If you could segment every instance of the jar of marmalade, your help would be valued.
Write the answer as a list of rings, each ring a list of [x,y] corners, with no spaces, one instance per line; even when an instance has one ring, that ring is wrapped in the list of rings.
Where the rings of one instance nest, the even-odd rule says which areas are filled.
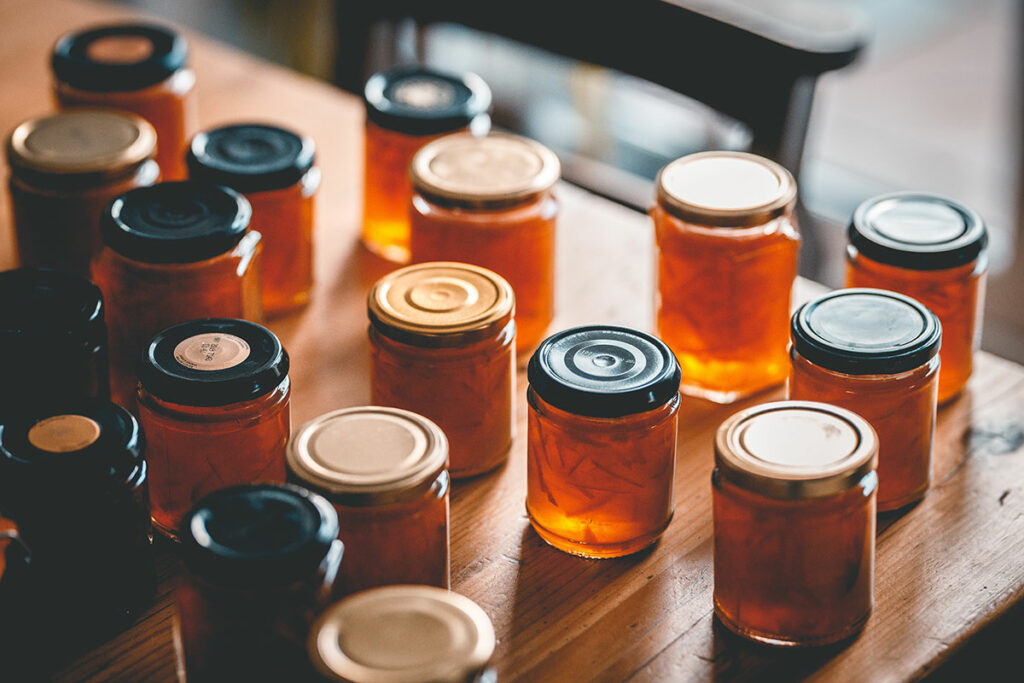
[[[185,570],[176,592],[178,614],[175,643],[180,671],[190,683],[234,681],[311,681],[313,674],[304,649],[315,616],[326,606],[342,558],[343,548],[337,537],[337,517],[329,503],[319,496],[292,485],[252,484],[219,490],[202,499],[188,514],[183,525],[182,558]]]
[[[409,171],[414,191],[410,213],[411,257],[414,262],[455,261],[470,263],[492,270],[510,282],[517,301],[518,354],[525,358],[542,341],[554,315],[555,230],[558,206],[551,189],[560,176],[559,160],[550,150],[526,138],[507,135],[474,136],[453,134],[423,147],[414,157]]]
[[[284,453],[290,431],[290,405],[289,358],[276,336],[264,327],[247,321],[226,319],[195,320],[170,327],[154,336],[146,347],[139,368],[138,411],[148,438],[151,481],[152,517],[156,530],[176,540],[183,514],[204,495],[225,486],[256,481],[285,481]]]
[[[814,402],[787,401],[762,404],[735,414],[719,427],[715,441],[715,468],[712,474],[714,550],[714,614],[728,629],[748,639],[776,646],[826,645],[852,636],[864,626],[872,610],[875,544],[876,462],[877,442],[871,426],[859,416],[841,408]]]
[[[473,73],[458,75],[442,72],[423,66],[399,66],[373,75],[366,83],[364,94],[366,110],[364,185],[363,243],[371,251],[388,260],[403,263],[409,261],[409,241],[408,206],[411,193],[408,172],[410,162],[415,152],[426,143],[442,135],[459,131],[469,131],[477,135],[486,135],[490,128],[491,93],[485,82]]]
[[[874,289],[844,289],[827,294],[802,306],[793,316],[789,398],[825,402],[854,411],[869,421],[877,434],[879,443],[878,474],[879,480],[878,511],[889,511],[914,503],[924,496],[930,484],[932,452],[940,361],[938,354],[943,330],[937,318],[919,302],[900,294]]]
[[[440,683],[493,683],[498,678],[488,666],[496,644],[495,632],[489,617],[479,605],[462,595],[432,587],[400,585],[372,589],[346,598],[328,608],[312,627],[308,644],[309,656],[315,668],[327,682],[361,683],[429,681]]]
[[[621,327],[595,326],[569,329],[547,338],[531,359],[528,369],[527,511],[533,528],[546,542],[563,551],[591,558],[617,557],[639,551],[657,541],[672,519],[680,373],[675,359],[665,343],[645,333]]]
[[[290,440],[287,452],[288,480],[317,492],[332,502],[338,514],[340,539],[346,546],[346,558],[334,593],[342,596],[372,587],[391,584],[423,584],[449,588],[449,476],[446,468],[448,451],[446,438],[437,425],[422,416],[403,410],[374,406],[344,409],[328,413],[304,424]]]
[[[505,462],[514,436],[515,353],[516,324],[513,319],[514,299],[510,285],[502,278],[489,270],[459,263],[436,262],[405,267],[379,280],[369,292],[368,303],[371,361],[370,374],[372,404],[402,408],[428,417],[444,430],[451,448],[450,470],[454,478],[474,476],[494,469]]]
[[[15,237],[20,264],[27,266],[45,266],[88,276],[90,263],[102,244],[100,218],[109,203],[116,197],[134,188],[153,184],[160,177],[160,170],[153,158],[156,147],[156,136],[152,127],[140,117],[115,112],[74,111],[31,119],[14,128],[7,141],[7,157],[11,172],[9,187]]]
[[[93,278],[104,294],[108,308],[107,318],[110,335],[112,392],[116,400],[132,409],[135,400],[136,364],[149,338],[170,325],[206,316],[262,320],[260,271],[261,234],[247,229],[251,213],[248,200],[229,188],[195,182],[174,182],[135,190],[116,199],[103,216],[104,247],[92,265]]]
[[[256,124],[236,124],[202,132],[193,138],[188,157],[190,178],[233,188],[246,196],[252,207],[251,229],[259,231],[265,244],[262,258],[263,308],[267,315],[282,314],[296,309],[308,303],[313,281],[313,249],[314,197],[321,180],[320,168],[314,166],[315,148],[313,140],[275,126]]]
[[[758,156],[736,152],[706,152],[682,157],[662,169],[657,180],[657,199],[652,211],[658,250],[658,298],[656,307],[659,334],[674,352],[682,369],[682,393],[727,404],[785,381],[788,370],[786,354],[791,291],[797,270],[797,254],[800,240],[793,216],[797,187],[792,175],[780,165]]]
[[[166,179],[181,179],[185,177],[184,157],[188,140],[198,126],[198,114],[194,91],[195,73],[187,67],[188,47],[185,37],[165,27],[149,24],[124,24],[103,26],[66,34],[57,41],[53,51],[51,63],[55,79],[55,97],[60,108],[85,107],[118,109],[133,113],[147,120],[155,129],[159,141],[157,159]]]
[[[942,325],[941,367],[938,383],[938,402],[942,404],[960,393],[972,373],[973,355],[980,345],[985,285],[988,262],[986,254],[987,232],[981,217],[966,206],[939,196],[921,193],[903,192],[868,199],[857,208],[849,228],[846,280],[849,287],[868,287],[896,291],[916,299],[936,314]]]

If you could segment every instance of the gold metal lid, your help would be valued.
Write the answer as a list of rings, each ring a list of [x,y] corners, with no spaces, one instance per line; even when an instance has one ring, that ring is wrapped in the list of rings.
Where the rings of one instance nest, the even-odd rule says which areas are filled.
[[[325,494],[342,504],[354,506],[372,506],[404,499],[412,492],[429,488],[448,464],[448,440],[438,426],[423,416],[397,408],[366,406],[338,410],[323,415],[304,424],[288,442],[286,460],[290,471],[300,482]]]
[[[853,412],[827,404],[803,401],[780,401],[758,405],[735,414],[726,420],[718,429],[715,442],[715,461],[723,476],[740,487],[777,499],[803,499],[835,494],[850,489],[877,466],[877,435],[868,422]]]
[[[443,137],[424,146],[413,157],[410,168],[411,181],[417,191],[438,202],[473,208],[499,208],[519,203],[550,189],[560,177],[560,164],[556,155],[546,147],[527,138],[504,134],[495,134],[479,137],[468,134],[454,134]]]
[[[396,585],[370,589],[350,596],[328,608],[313,626],[308,644],[311,659],[318,670],[332,679],[349,683],[418,683],[422,681],[462,683],[473,679],[485,669],[493,654],[496,638],[491,620],[481,607],[465,596],[439,588],[427,586]]]
[[[368,313],[372,323],[386,335],[407,343],[432,346],[448,346],[484,338],[504,328],[514,313],[514,296],[512,288],[504,278],[485,268],[457,262],[429,262],[401,268],[378,280],[368,294]]]
[[[659,172],[656,182],[658,200],[666,210],[684,220],[701,224],[726,227],[739,227],[763,224],[789,211],[795,202],[797,189],[796,183],[790,172],[775,162],[759,156],[740,152],[712,151],[688,155],[670,163]]]

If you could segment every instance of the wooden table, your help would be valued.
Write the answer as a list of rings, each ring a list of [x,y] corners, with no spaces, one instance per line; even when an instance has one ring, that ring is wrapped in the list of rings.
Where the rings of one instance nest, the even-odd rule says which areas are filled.
[[[728,634],[712,619],[710,479],[713,431],[728,414],[752,403],[782,397],[781,389],[728,408],[686,399],[681,407],[675,519],[653,551],[618,560],[583,560],[549,548],[530,530],[525,514],[525,381],[520,377],[519,436],[507,467],[492,476],[453,486],[451,531],[453,588],[477,601],[491,616],[499,637],[495,663],[502,680],[653,680],[789,678],[892,680],[924,677],[965,645],[981,641],[993,624],[1024,600],[1024,432],[1024,367],[982,353],[967,392],[940,413],[935,451],[934,488],[910,513],[882,518],[878,538],[875,611],[860,639],[845,647],[809,652],[779,652],[747,644]],[[316,288],[312,305],[303,313],[271,324],[293,356],[293,421],[296,425],[334,408],[364,404],[368,400],[365,296],[369,284],[387,269],[357,246],[361,201],[362,107],[356,99],[329,86],[257,60],[197,36],[191,36],[203,126],[252,119],[283,122],[316,138],[324,179],[318,202]],[[559,189],[563,209],[559,235],[558,316],[554,329],[585,323],[608,322],[650,329],[652,318],[652,229],[646,217],[565,185]],[[4,0],[0,5],[0,125],[6,132],[26,117],[50,110],[48,54],[56,35],[75,27],[132,16],[119,8],[67,0]],[[129,630],[73,661],[41,664],[62,667],[57,680],[171,681],[175,674],[172,640],[174,558],[160,555],[161,584],[154,606]],[[0,268],[14,266],[7,206],[0,208]],[[797,298],[804,298],[817,287],[801,282]]]

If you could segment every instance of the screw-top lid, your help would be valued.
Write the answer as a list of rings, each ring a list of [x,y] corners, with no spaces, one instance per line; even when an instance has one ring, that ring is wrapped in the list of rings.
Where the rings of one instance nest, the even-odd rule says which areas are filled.
[[[284,128],[261,124],[236,124],[202,132],[193,137],[187,157],[189,172],[192,179],[231,187],[243,193],[264,191],[285,188],[299,182],[314,163],[315,145],[311,137],[302,137]]]
[[[955,267],[974,261],[987,246],[988,236],[983,220],[976,212],[959,203],[937,195],[917,192],[900,192],[874,197],[860,204],[854,213],[848,232],[850,243],[869,258],[882,263],[915,270],[935,270]]]
[[[145,348],[138,372],[140,383],[145,390],[162,400],[186,406],[211,406],[226,405],[254,399],[273,391],[288,377],[289,357],[276,336],[269,330],[257,324],[243,320],[211,318],[186,322],[169,327],[152,337]]]
[[[686,221],[721,227],[743,227],[763,224],[790,211],[796,201],[797,185],[791,174],[779,164],[759,156],[742,152],[712,151],[688,155],[670,163],[661,170],[656,180],[657,198],[666,210]]]
[[[204,497],[184,518],[182,525],[182,555],[185,566],[193,574],[215,583],[244,588],[280,586],[309,579],[320,567],[338,534],[337,514],[332,505],[320,496],[295,486],[276,484],[247,484],[218,490]]]
[[[398,66],[378,73],[370,77],[365,86],[364,97],[368,119],[380,127],[411,135],[433,135],[451,132],[467,127],[478,116],[487,112],[491,105],[491,90],[480,77],[471,73],[456,75],[421,66]]]
[[[570,413],[598,417],[615,417],[652,410],[663,405],[677,395],[681,378],[680,368],[673,353],[662,341],[651,335],[624,327],[604,326],[589,326],[570,329],[548,337],[531,357],[528,367],[528,377],[531,388],[546,402]]]
[[[941,340],[941,324],[934,314],[916,300],[898,293],[876,289],[852,288],[834,291],[805,304],[792,316],[791,327],[793,349],[809,361],[830,370],[856,375],[877,374],[891,374],[909,371],[926,363],[938,353]]]
[[[421,415],[396,408],[368,406],[333,411],[304,424],[289,441],[286,458],[289,470],[298,481],[327,495],[337,502],[353,506],[372,506],[408,498],[411,494],[428,489],[447,465],[448,443],[444,434],[436,424]]]
[[[139,90],[162,81],[187,64],[188,46],[184,37],[168,28],[151,24],[122,24],[96,27],[66,34],[59,39],[54,48],[51,62],[54,73],[58,80],[81,90],[106,92]]]
[[[103,299],[99,288],[84,278],[68,272],[47,269],[24,268],[0,272],[0,344],[23,343],[27,347],[43,343],[49,347],[57,340],[65,340],[71,344],[90,348],[106,342]]]
[[[427,144],[416,153],[411,161],[410,176],[413,187],[419,192],[437,202],[470,208],[499,208],[524,201],[550,189],[560,178],[560,164],[556,155],[541,144],[523,137],[504,134],[495,134],[479,137],[468,134],[457,134],[444,137]]]
[[[245,234],[251,218],[251,206],[244,196],[226,187],[195,181],[162,182],[152,186],[134,189],[115,199],[102,216],[103,237],[106,244],[125,257],[148,263],[186,263],[199,261],[223,254],[236,246]]]
[[[474,680],[486,667],[493,654],[496,642],[493,626],[487,614],[469,598],[440,588],[427,586],[396,585],[369,589],[347,597],[326,610],[311,629],[309,641],[310,657],[317,669],[331,679],[351,683],[416,683],[422,681],[458,683]]]

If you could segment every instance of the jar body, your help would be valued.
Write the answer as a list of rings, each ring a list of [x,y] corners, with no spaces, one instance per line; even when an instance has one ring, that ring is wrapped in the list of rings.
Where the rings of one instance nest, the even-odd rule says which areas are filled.
[[[611,558],[636,552],[656,542],[671,521],[674,507],[673,492],[679,399],[678,394],[664,405],[649,411],[615,418],[599,418],[576,415],[559,409],[544,401],[531,388],[528,392],[527,510],[532,526],[545,541],[566,552],[592,558]]]
[[[0,354],[8,358],[17,358],[19,362],[0,365],[0,386],[18,388],[0,394],[0,421],[10,412],[32,406],[44,406],[56,400],[77,399],[109,399],[110,391],[107,346],[105,335],[101,338],[68,340],[51,337],[27,336],[21,339],[0,339]]]
[[[747,638],[775,645],[822,645],[840,641],[860,631],[872,611],[875,537],[875,501],[877,478],[874,472],[868,473],[853,488],[833,495],[797,500],[777,500],[736,486],[716,467],[712,476],[714,544],[714,608],[716,616],[729,629]]]
[[[787,355],[791,291],[797,272],[797,256],[800,240],[796,226],[788,215],[754,227],[716,227],[689,223],[669,213],[658,204],[651,211],[655,227],[658,252],[658,290],[656,306],[659,335],[676,354],[682,373],[681,392],[725,404],[783,382],[788,372]]]
[[[987,269],[987,259],[983,256],[970,263],[958,267],[940,270],[913,270],[876,262],[866,257],[853,246],[847,246],[846,287],[869,287],[894,291],[910,296],[926,306],[938,317],[942,325],[941,368],[938,383],[938,403],[944,403],[961,392],[972,373],[974,352],[980,347],[981,330]]]
[[[898,509],[922,499],[930,485],[932,448],[935,427],[939,366],[938,355],[918,368],[902,373],[887,375],[850,375],[826,369],[812,363],[793,350],[789,389],[789,399],[815,401],[832,404],[850,410],[867,419],[877,433],[879,442],[877,510],[881,512]]]

